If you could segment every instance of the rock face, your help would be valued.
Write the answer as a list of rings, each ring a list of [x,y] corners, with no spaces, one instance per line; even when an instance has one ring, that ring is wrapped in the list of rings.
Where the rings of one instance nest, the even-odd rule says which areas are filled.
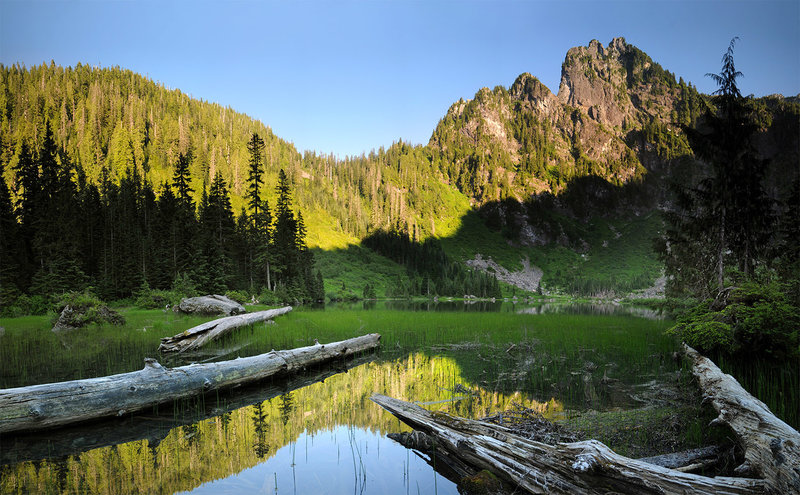
[[[527,258],[522,260],[523,270],[512,272],[501,266],[491,259],[485,259],[478,253],[474,259],[465,261],[467,266],[478,269],[484,272],[492,275],[499,280],[527,291],[535,292],[538,288],[543,274],[542,270],[535,266],[531,266],[530,262]]]
[[[245,313],[246,311],[242,305],[222,295],[207,295],[204,296],[182,299],[180,303],[174,307],[174,311],[189,314],[214,315],[223,315],[230,316]]]
[[[115,325],[125,325],[125,320],[120,314],[106,306],[96,306],[81,308],[74,308],[70,305],[66,305],[62,310],[57,320],[52,329],[55,332],[80,328],[92,323],[102,323],[106,322]]]

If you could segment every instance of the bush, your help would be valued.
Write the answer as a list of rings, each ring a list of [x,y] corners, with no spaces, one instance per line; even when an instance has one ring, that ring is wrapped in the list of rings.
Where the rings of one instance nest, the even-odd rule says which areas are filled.
[[[146,280],[134,294],[134,300],[133,304],[137,307],[143,309],[155,309],[164,308],[168,305],[175,305],[180,301],[180,297],[175,292],[153,289],[150,288]]]
[[[52,299],[41,295],[36,295],[30,296],[26,294],[21,294],[1,309],[0,315],[7,317],[19,317],[29,315],[44,315],[50,310],[53,304]]]
[[[800,309],[790,304],[787,296],[781,285],[777,283],[759,284],[750,282],[731,291],[726,301],[704,301],[679,317],[677,324],[667,331],[704,353],[720,351],[730,355],[759,355],[780,359],[796,357],[800,356]]]
[[[229,298],[243,305],[247,303],[251,302],[251,295],[244,291],[228,290],[224,295]]]
[[[275,305],[280,302],[273,291],[265,288],[259,296],[258,299],[261,304],[270,305]]]

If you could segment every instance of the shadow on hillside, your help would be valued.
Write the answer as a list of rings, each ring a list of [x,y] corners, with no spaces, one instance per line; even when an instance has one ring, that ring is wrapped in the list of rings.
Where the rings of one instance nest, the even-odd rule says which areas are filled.
[[[464,265],[464,261],[482,258],[496,263],[512,272],[523,269],[523,259],[544,270],[544,283],[551,289],[559,289],[581,295],[595,295],[629,291],[650,286],[660,271],[652,249],[652,241],[660,227],[660,219],[653,213],[662,194],[656,180],[616,185],[594,175],[570,180],[558,194],[540,193],[521,203],[513,199],[489,202],[461,217],[458,229],[450,236],[419,241],[415,232],[403,227],[372,232],[363,239],[360,246],[351,246],[346,249],[318,253],[324,278],[337,281],[329,285],[360,295],[365,285],[370,284],[382,296],[456,296],[500,297],[525,293],[509,285],[499,293]]]

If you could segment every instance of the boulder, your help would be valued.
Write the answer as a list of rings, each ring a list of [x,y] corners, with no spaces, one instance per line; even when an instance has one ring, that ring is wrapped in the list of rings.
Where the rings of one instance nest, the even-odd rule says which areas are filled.
[[[237,302],[227,297],[220,295],[208,295],[204,296],[182,299],[180,303],[174,307],[174,311],[189,314],[214,315],[225,315],[230,316],[245,313],[245,308]]]

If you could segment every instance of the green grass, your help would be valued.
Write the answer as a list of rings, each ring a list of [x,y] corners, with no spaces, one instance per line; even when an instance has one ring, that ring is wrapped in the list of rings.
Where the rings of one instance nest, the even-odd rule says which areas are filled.
[[[315,249],[314,254],[316,262],[316,268],[322,272],[326,294],[336,294],[351,293],[359,297],[363,296],[363,288],[368,283],[375,288],[378,297],[384,297],[387,288],[396,283],[399,278],[407,276],[405,268],[389,259],[376,253],[370,249],[355,245],[349,245],[346,249],[330,250]],[[341,290],[344,283],[345,291]]]

